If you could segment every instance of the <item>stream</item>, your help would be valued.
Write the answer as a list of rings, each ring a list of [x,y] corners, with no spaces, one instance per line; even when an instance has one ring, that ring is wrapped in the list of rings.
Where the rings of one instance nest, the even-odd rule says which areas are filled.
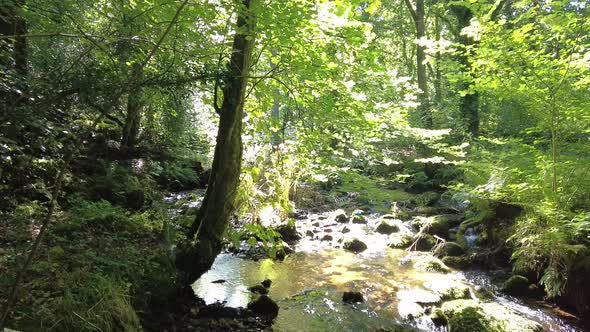
[[[423,307],[416,306],[416,297],[427,297],[442,284],[451,283],[468,287],[473,298],[477,298],[477,290],[483,289],[488,290],[492,301],[522,316],[542,324],[546,331],[582,331],[546,309],[494,291],[495,287],[491,281],[491,272],[471,270],[464,272],[454,270],[445,274],[416,269],[411,262],[414,258],[432,254],[388,248],[388,236],[374,231],[379,220],[379,215],[369,215],[367,224],[340,224],[335,221],[334,212],[319,214],[310,214],[296,223],[298,233],[306,235],[294,246],[295,251],[283,261],[268,259],[254,260],[227,253],[220,254],[209,271],[193,284],[194,292],[208,304],[221,302],[230,307],[244,307],[258,295],[249,292],[248,287],[255,285],[266,279],[273,280],[268,295],[277,302],[280,308],[279,314],[272,327],[273,331],[287,332],[294,331],[398,331],[402,330],[437,331],[447,331],[447,327],[436,327]],[[342,249],[342,242],[350,238],[357,238],[367,244],[367,250],[357,254]],[[343,304],[342,294],[346,291],[362,292],[365,302],[356,304]],[[400,232],[412,232],[409,225],[401,223]]]

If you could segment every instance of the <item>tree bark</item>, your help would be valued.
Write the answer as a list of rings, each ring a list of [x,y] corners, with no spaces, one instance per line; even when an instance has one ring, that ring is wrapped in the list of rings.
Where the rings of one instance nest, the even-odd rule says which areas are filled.
[[[254,34],[255,22],[252,10],[254,0],[243,0],[241,9],[237,17],[236,32],[233,41],[232,53],[223,87],[223,101],[219,111],[220,119],[211,175],[209,179],[207,191],[197,217],[188,234],[188,240],[179,245],[176,258],[176,264],[182,273],[182,282],[187,285],[193,282],[211,267],[215,258],[220,252],[222,248],[222,236],[235,209],[235,199],[240,177],[242,154],[242,129],[243,111],[247,80],[254,41]]]
[[[419,43],[416,44],[416,70],[418,87],[420,90],[418,97],[420,105],[419,110],[423,122],[426,127],[432,127],[432,117],[429,110],[429,94],[428,89],[427,68],[425,62],[426,58],[425,53],[425,47]],[[416,7],[414,8],[409,0],[405,0],[405,3],[409,10],[415,25],[416,33],[416,39],[419,40],[425,36],[425,17],[424,0],[416,0]]]
[[[465,95],[460,98],[459,105],[459,111],[463,118],[465,130],[474,137],[479,136],[479,95],[477,91],[472,91],[471,86],[475,79],[472,69],[472,63],[468,54],[469,50],[475,43],[471,37],[459,34],[458,39],[459,43],[464,46],[464,50],[458,60],[462,68],[468,76],[467,80],[462,80],[457,88],[461,91],[466,91]],[[450,8],[457,19],[459,33],[464,28],[469,26],[473,15],[470,9],[461,5],[455,5]]]

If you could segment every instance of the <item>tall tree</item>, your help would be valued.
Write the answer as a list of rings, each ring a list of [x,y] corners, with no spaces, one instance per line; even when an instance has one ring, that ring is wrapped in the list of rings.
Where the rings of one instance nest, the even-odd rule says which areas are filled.
[[[418,96],[419,97],[420,107],[419,109],[425,126],[430,128],[432,125],[432,117],[429,110],[429,99],[427,73],[425,50],[425,46],[423,45],[422,40],[426,35],[425,12],[424,0],[416,0],[415,8],[409,0],[405,0],[405,4],[410,12],[412,18],[415,26],[417,43],[416,50],[416,69],[418,88],[421,90]]]
[[[211,267],[216,256],[222,251],[222,236],[235,209],[235,199],[240,175],[243,149],[242,142],[242,123],[244,112],[244,104],[254,42],[254,31],[256,23],[254,13],[254,4],[257,0],[243,0],[242,5],[239,9],[232,49],[232,54],[227,67],[226,77],[223,83],[223,100],[221,106],[217,106],[217,100],[213,101],[220,118],[211,174],[209,179],[207,191],[196,219],[190,229],[188,236],[188,241],[180,246],[176,259],[177,267],[184,272],[185,282],[191,283]]]

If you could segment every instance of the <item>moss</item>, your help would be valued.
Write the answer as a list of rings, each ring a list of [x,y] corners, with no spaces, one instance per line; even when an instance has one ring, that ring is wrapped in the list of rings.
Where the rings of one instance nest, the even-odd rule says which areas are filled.
[[[502,291],[507,294],[515,296],[520,296],[525,295],[528,293],[530,281],[526,277],[519,275],[513,275],[507,280],[503,283],[502,287]]]
[[[375,212],[387,213],[392,203],[397,201],[411,198],[413,195],[400,190],[389,189],[379,183],[379,179],[375,179],[359,174],[350,172],[352,173],[345,173],[341,175],[341,184],[337,186],[338,191],[348,193],[359,193],[356,199],[357,203],[370,205]]]
[[[431,256],[422,256],[414,259],[414,267],[419,270],[427,272],[431,272],[446,273],[450,272],[450,270],[441,260]]]
[[[434,237],[432,235],[426,234],[419,234],[413,239],[416,243],[415,249],[421,251],[429,251],[436,245],[436,241]]]
[[[399,232],[399,226],[386,221],[382,221],[376,228],[376,232],[379,233],[388,235],[392,233]]]
[[[393,249],[404,249],[411,245],[413,242],[413,238],[411,235],[404,233],[395,233],[390,235],[389,240],[389,244],[388,246]]]
[[[435,326],[444,326],[448,325],[448,318],[440,308],[437,308],[432,311],[430,317]]]
[[[430,191],[431,192],[426,192],[422,194],[416,196],[415,199],[416,203],[420,206],[433,206],[440,198],[440,194]]]
[[[470,287],[462,283],[444,278],[440,278],[438,279],[433,279],[425,283],[424,286],[439,295],[443,301],[463,299],[468,299],[471,297],[470,292]]]
[[[441,309],[446,316],[449,317],[449,330],[454,332],[459,331],[509,332],[538,332],[543,331],[542,326],[538,323],[520,316],[511,310],[496,303],[485,303],[479,304],[472,300],[456,300],[443,303]]]
[[[448,241],[436,247],[438,248],[435,251],[435,255],[440,256],[438,257],[447,256],[459,256],[465,253],[465,251],[462,246],[455,242]]]
[[[468,268],[470,264],[469,260],[464,257],[446,256],[441,259],[444,264],[452,268],[458,269],[461,270]]]

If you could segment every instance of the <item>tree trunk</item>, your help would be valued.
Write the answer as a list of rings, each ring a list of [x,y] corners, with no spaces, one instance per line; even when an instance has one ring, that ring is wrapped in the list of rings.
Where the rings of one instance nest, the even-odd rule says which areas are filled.
[[[223,101],[219,111],[220,119],[211,175],[203,202],[196,219],[189,232],[187,241],[179,246],[176,261],[177,266],[183,273],[183,283],[188,284],[193,282],[211,267],[215,258],[220,252],[222,248],[222,236],[235,209],[235,198],[240,176],[242,156],[242,125],[244,101],[253,45],[255,22],[251,8],[254,0],[243,0],[243,6],[237,17],[236,33],[233,42],[232,55],[228,65],[227,74],[223,89]]]
[[[463,118],[465,130],[474,137],[479,136],[479,95],[477,91],[472,91],[471,86],[475,79],[472,69],[472,63],[468,54],[469,48],[475,44],[473,39],[464,35],[458,35],[459,43],[464,46],[464,51],[459,57],[459,62],[462,68],[468,75],[468,79],[460,81],[458,88],[461,91],[466,91],[465,95],[461,97],[459,104],[459,111]],[[464,28],[469,26],[472,18],[473,14],[469,8],[460,5],[456,5],[451,7],[453,13],[457,19],[459,32]]]
[[[418,43],[416,47],[416,68],[418,88],[420,89],[418,99],[420,104],[419,109],[423,124],[427,127],[432,127],[432,117],[429,110],[429,99],[427,75],[427,68],[425,62],[426,57],[425,54],[425,46]],[[417,0],[415,10],[409,0],[404,0],[410,12],[415,25],[416,33],[416,39],[419,40],[425,36],[425,17],[424,0]]]
[[[123,131],[121,146],[126,149],[130,149],[134,148],[137,143],[141,121],[143,104],[142,97],[142,93],[140,88],[137,88],[132,91],[130,91],[128,96],[127,103],[127,111]]]

